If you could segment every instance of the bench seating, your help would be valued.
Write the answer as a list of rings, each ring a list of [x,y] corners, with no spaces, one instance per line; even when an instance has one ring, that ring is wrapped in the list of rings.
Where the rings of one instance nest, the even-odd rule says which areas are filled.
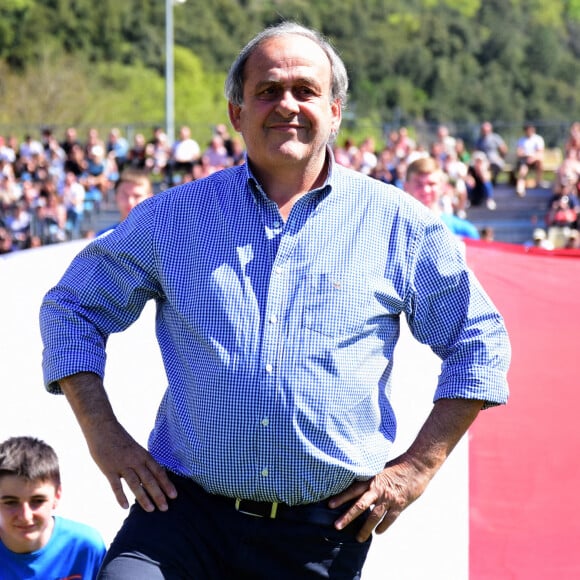
[[[555,173],[563,162],[563,154],[561,148],[557,147],[553,148],[546,148],[544,152],[543,167],[543,171],[546,173]],[[502,170],[501,174],[507,177],[507,180],[510,184],[515,185],[516,179],[515,175],[516,163],[516,157],[515,152],[510,152],[506,158],[506,162]]]

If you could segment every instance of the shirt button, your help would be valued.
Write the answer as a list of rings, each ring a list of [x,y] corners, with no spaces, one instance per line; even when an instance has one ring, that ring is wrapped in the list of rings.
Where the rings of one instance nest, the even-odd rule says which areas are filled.
[[[269,470],[266,468],[265,468],[261,471],[261,475],[265,477],[267,477],[269,474]]]
[[[278,320],[276,315],[272,315],[269,320],[271,324],[276,324]]]
[[[261,425],[265,427],[269,425],[269,420],[268,418],[264,418],[263,420],[262,418]]]
[[[272,373],[273,369],[273,368],[272,364],[269,364],[269,363],[265,365],[265,369],[268,374]]]
[[[273,227],[275,228],[279,228],[280,224],[280,222],[278,221],[274,221],[273,223]]]
[[[282,274],[283,270],[282,267],[279,266],[275,268],[275,273],[279,275]]]

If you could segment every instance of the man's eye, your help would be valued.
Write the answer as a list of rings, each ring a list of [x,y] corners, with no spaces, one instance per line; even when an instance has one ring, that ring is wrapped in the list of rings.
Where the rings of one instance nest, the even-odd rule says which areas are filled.
[[[311,97],[316,94],[314,90],[310,87],[305,86],[297,89],[295,92],[298,98],[307,98]]]

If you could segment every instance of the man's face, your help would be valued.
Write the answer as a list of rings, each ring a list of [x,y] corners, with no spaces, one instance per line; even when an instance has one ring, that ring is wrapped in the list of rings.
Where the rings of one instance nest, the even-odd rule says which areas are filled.
[[[54,524],[52,516],[60,498],[61,490],[56,488],[53,482],[30,481],[15,475],[0,476],[0,539],[9,550],[18,553],[29,553],[40,549],[47,543],[51,536]]]
[[[258,174],[262,171],[275,172],[288,167],[310,167],[325,159],[325,147],[333,131],[337,131],[340,123],[341,111],[339,103],[330,101],[331,79],[331,69],[329,60],[323,50],[310,40],[298,35],[290,35],[264,41],[249,58],[245,66],[245,77],[242,106],[229,105],[230,118],[234,128],[243,134],[249,158]]]
[[[119,185],[116,194],[116,203],[122,220],[126,218],[130,211],[143,200],[151,196],[150,191],[146,184],[140,184],[128,182],[124,182]]]
[[[433,208],[437,203],[441,195],[442,185],[440,175],[435,171],[430,173],[414,173],[405,184],[405,190],[415,198],[429,208]]]

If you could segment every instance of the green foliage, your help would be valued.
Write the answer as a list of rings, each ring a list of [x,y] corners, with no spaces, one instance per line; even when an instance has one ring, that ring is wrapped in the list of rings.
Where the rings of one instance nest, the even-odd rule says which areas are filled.
[[[580,21],[580,0],[569,0],[566,2],[564,2],[564,6],[566,17],[572,20]]]
[[[334,43],[344,60],[350,75],[350,104],[344,126],[349,132],[372,123],[380,128],[385,123],[425,120],[435,122],[476,122],[484,118],[506,122],[526,119],[553,121],[565,115],[574,120],[580,116],[580,0],[277,0],[190,0],[174,5],[175,73],[175,124],[190,124],[201,140],[208,138],[213,125],[228,119],[222,88],[227,69],[240,48],[263,27],[289,18],[320,29]],[[1,0],[0,5],[0,123],[43,124],[162,124],[165,116],[165,1],[153,0]]]
[[[209,141],[213,127],[227,119],[227,107],[223,92],[225,74],[209,72],[204,69],[200,59],[185,49],[178,47],[175,52],[175,91],[176,95],[175,112],[177,124],[185,124],[195,128],[195,135],[201,142]]]

